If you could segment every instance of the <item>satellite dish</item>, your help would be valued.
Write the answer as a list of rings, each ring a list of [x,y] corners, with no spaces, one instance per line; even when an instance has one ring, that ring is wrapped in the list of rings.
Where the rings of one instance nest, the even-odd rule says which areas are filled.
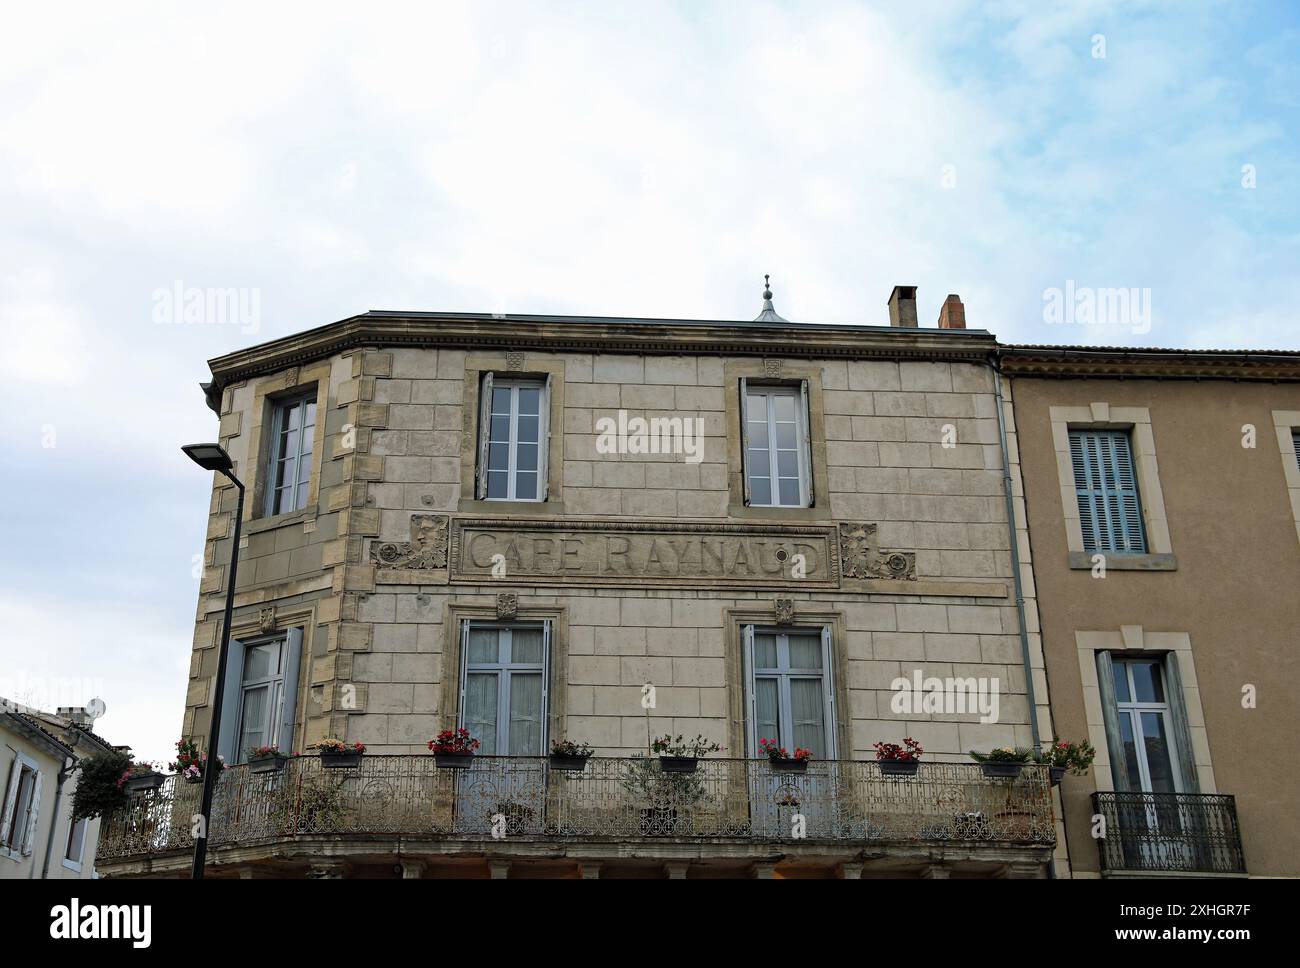
[[[93,698],[86,703],[85,712],[93,720],[100,718],[105,714],[106,709],[106,705],[102,699],[97,698]]]

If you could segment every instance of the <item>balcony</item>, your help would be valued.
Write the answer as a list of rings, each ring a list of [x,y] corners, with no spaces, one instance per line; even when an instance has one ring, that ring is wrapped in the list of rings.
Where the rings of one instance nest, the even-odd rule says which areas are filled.
[[[1223,795],[1099,792],[1093,794],[1094,811],[1105,819],[1105,837],[1099,841],[1102,872],[1109,874],[1152,874],[1165,873],[1229,875],[1244,875],[1246,870],[1234,797]]]
[[[764,760],[704,759],[693,774],[664,773],[655,759],[592,757],[582,773],[554,770],[546,757],[475,757],[468,770],[437,769],[433,755],[365,755],[356,769],[324,769],[318,757],[292,758],[279,773],[252,774],[246,765],[223,771],[215,794],[209,845],[209,863],[256,862],[259,857],[387,856],[390,871],[393,853],[441,858],[472,855],[557,856],[685,856],[697,860],[803,855],[857,859],[955,857],[1022,866],[1045,863],[1056,840],[1047,770],[1029,765],[1016,780],[986,778],[975,764],[925,763],[915,777],[885,777],[874,762],[829,761],[812,763],[804,774],[777,772]],[[190,817],[198,813],[202,787],[169,775],[158,790],[134,795],[127,809],[103,819],[97,865],[108,876],[183,871],[193,846]]]

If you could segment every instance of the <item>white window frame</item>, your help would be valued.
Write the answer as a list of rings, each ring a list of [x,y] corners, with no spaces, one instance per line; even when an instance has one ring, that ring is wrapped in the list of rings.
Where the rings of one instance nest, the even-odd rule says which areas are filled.
[[[810,428],[808,397],[808,380],[802,380],[797,384],[750,384],[746,377],[740,379],[740,401],[742,464],[745,505],[755,507],[793,508],[813,506]],[[797,464],[799,479],[799,504],[780,503],[775,407],[774,400],[779,397],[792,399],[794,404]],[[767,473],[758,475],[769,480],[771,502],[763,504],[754,501],[752,496],[751,473],[757,468],[752,467],[749,428],[751,419],[749,398],[752,394],[764,399],[764,421],[767,428]]]
[[[757,694],[756,681],[760,676],[754,662],[754,635],[759,634],[777,635],[778,666],[774,672],[765,669],[761,678],[778,678],[778,705],[779,729],[789,734],[776,737],[792,756],[794,751],[792,712],[789,681],[794,678],[821,678],[823,698],[823,728],[825,736],[826,753],[820,758],[832,760],[838,759],[837,740],[837,719],[831,626],[763,626],[750,624],[743,627],[743,649],[747,743],[749,758],[761,758],[758,741],[764,737],[757,736]],[[810,670],[794,670],[788,666],[788,639],[791,634],[804,635],[820,635],[822,652],[822,669],[815,674]],[[786,667],[781,667],[782,639],[785,639]]]
[[[299,422],[297,446],[293,462],[294,474],[291,507],[276,510],[276,497],[282,487],[280,451],[279,446],[287,413],[295,407],[301,407],[304,418],[308,404],[318,404],[318,392],[314,389],[271,401],[270,437],[267,449],[267,455],[264,515],[268,517],[304,510],[310,497],[310,484],[313,467],[309,466],[306,482],[302,480],[302,463],[305,454],[310,466],[315,462],[315,426],[321,416],[320,412],[315,413],[309,434],[302,418]]]
[[[1112,666],[1123,666],[1127,680],[1129,700],[1121,700],[1117,693],[1115,703],[1118,717],[1129,719],[1138,761],[1140,791],[1133,792],[1153,793],[1146,747],[1142,722],[1142,713],[1159,714],[1163,723],[1175,793],[1184,792],[1174,721],[1169,700],[1169,681],[1164,660],[1158,658],[1133,656],[1129,657],[1112,657]],[[1163,702],[1141,702],[1134,698],[1137,694],[1133,668],[1138,663],[1154,664],[1159,673],[1161,689],[1166,698]],[[1124,745],[1122,732],[1117,738],[1119,746]],[[1127,763],[1120,763],[1118,768],[1127,771]]]
[[[232,764],[245,762],[248,752],[243,742],[244,730],[245,694],[251,689],[267,688],[268,694],[264,715],[265,724],[264,728],[265,746],[279,745],[279,730],[282,716],[289,651],[286,633],[244,642],[243,660],[239,673],[238,708],[235,734],[237,744],[235,757]],[[250,653],[256,648],[278,643],[278,671],[273,674],[250,680],[245,675]],[[291,751],[282,748],[281,752],[286,754]]]
[[[469,673],[488,673],[497,675],[497,714],[495,755],[545,755],[548,750],[550,701],[549,690],[551,639],[551,624],[550,620],[509,622],[467,619],[462,621],[461,636],[461,678],[457,725],[465,728],[467,708],[466,704],[467,684]],[[540,748],[535,754],[500,752],[509,749],[509,708],[511,678],[515,673],[540,674],[542,687],[540,717],[541,721]],[[515,629],[542,630],[542,663],[500,662],[500,656],[504,653],[502,644],[499,640],[498,663],[470,663],[469,646],[471,630],[494,630],[511,634]],[[513,660],[512,641],[508,638],[504,648],[510,648]]]
[[[66,868],[78,872],[82,871],[83,861],[85,854],[86,839],[88,835],[90,820],[86,818],[76,819],[69,810],[69,830],[62,865]],[[79,827],[82,832],[76,857],[72,856],[71,851],[74,835]]]
[[[550,430],[549,422],[550,408],[551,378],[549,374],[543,379],[515,378],[497,379],[494,373],[484,373],[481,389],[479,440],[480,475],[476,483],[477,497],[482,500],[530,503],[544,503],[549,491],[548,465]],[[534,498],[517,497],[519,470],[517,466],[518,450],[519,392],[522,388],[539,390],[538,425],[537,489]],[[497,389],[510,389],[509,436],[507,442],[507,492],[505,496],[493,497],[488,496],[490,444],[494,394]]]

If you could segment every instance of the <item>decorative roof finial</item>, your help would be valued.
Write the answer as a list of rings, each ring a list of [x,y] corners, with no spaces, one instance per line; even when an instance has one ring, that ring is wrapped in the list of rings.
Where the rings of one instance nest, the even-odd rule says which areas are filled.
[[[770,288],[770,275],[764,274],[765,284],[763,295],[763,309],[754,321],[759,322],[774,322],[785,323],[789,321],[778,315],[775,310],[772,301],[772,292]]]

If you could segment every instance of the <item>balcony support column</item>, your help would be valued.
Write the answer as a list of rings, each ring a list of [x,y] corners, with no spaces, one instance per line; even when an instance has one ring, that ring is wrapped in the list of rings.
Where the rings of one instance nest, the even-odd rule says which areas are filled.
[[[1038,879],[1042,874],[1042,868],[1040,864],[1032,862],[1013,862],[1004,866],[996,876],[1002,879]]]
[[[511,864],[510,860],[488,860],[491,879],[508,879]]]
[[[932,864],[922,870],[921,879],[949,879],[951,871],[947,865],[941,864]]]
[[[840,875],[842,879],[861,879],[864,864],[859,863],[844,863],[840,865]]]
[[[313,860],[306,875],[307,879],[343,879],[345,875],[345,867],[343,861],[330,859]]]
[[[755,863],[752,868],[751,872],[751,876],[756,879],[774,879],[776,865],[773,861],[763,863]]]
[[[426,862],[421,860],[402,860],[400,863],[402,879],[423,879],[427,866]]]
[[[603,864],[600,862],[582,862],[580,865],[580,873],[581,879],[600,879]]]
[[[666,863],[663,865],[668,879],[686,879],[687,875],[687,871],[690,865],[686,862],[674,862],[672,863]]]

